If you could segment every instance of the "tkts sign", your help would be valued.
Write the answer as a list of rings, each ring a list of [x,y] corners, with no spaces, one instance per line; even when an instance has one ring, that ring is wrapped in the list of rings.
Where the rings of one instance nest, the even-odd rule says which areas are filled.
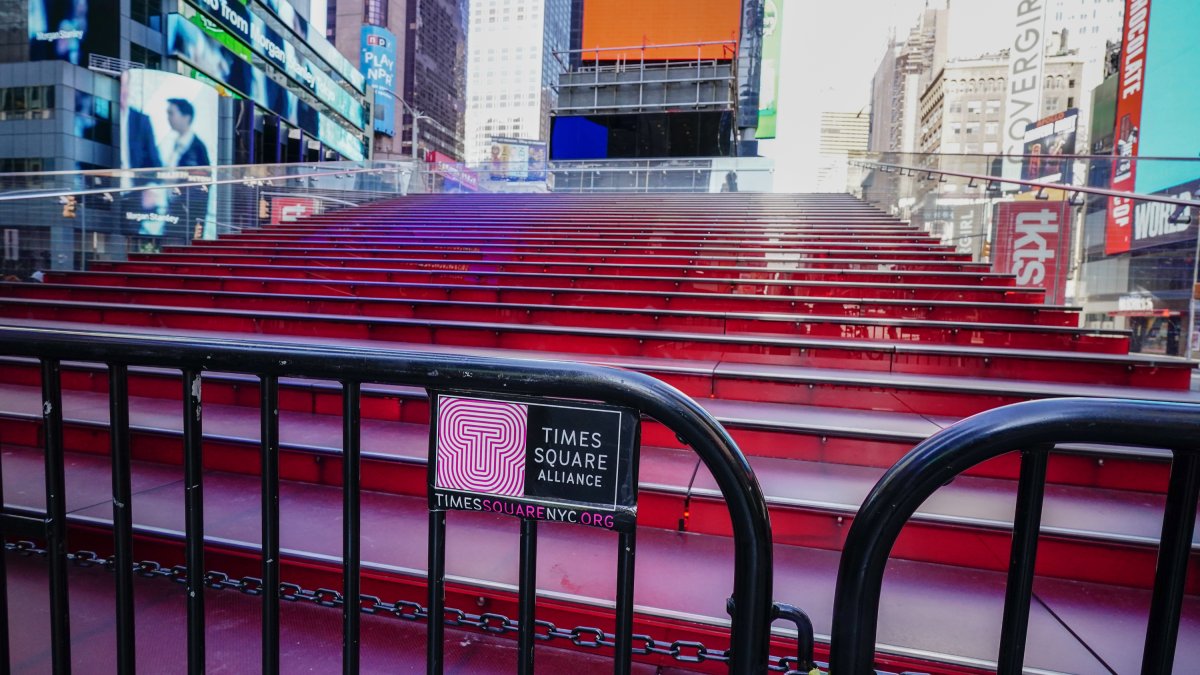
[[[572,402],[467,394],[435,393],[432,402],[431,460],[429,467],[429,505],[431,510],[469,510],[624,530],[630,530],[636,523],[636,462],[634,449],[638,441],[639,417],[633,410]]]
[[[997,232],[994,247],[996,272],[1015,275],[1017,287],[1046,289],[1046,303],[1059,305],[1064,301],[1066,282],[1069,270],[1070,232],[1070,206],[1068,202],[1024,201],[1020,202],[1003,202],[998,205]]]

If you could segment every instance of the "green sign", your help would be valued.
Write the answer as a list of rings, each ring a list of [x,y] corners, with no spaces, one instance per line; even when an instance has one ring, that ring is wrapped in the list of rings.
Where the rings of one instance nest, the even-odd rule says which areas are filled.
[[[192,23],[199,27],[211,37],[219,42],[231,51],[248,62],[252,60],[252,51],[239,38],[229,33],[221,26],[185,3],[179,3],[179,12]]]
[[[772,139],[776,137],[776,125],[782,32],[782,16],[783,0],[765,0],[764,9],[759,108],[756,139]]]

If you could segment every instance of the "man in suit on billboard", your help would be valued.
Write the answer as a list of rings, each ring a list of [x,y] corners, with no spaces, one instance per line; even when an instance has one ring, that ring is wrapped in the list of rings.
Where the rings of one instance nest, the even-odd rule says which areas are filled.
[[[203,141],[196,137],[192,129],[195,113],[193,105],[185,99],[179,98],[170,98],[168,102],[167,120],[169,125],[178,135],[169,157],[168,166],[174,167],[195,166],[207,166],[211,164],[207,149]]]

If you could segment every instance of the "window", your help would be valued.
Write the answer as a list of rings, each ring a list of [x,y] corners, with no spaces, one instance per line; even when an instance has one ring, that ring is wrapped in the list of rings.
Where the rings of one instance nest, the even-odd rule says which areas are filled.
[[[984,126],[984,131],[985,135],[996,135],[998,132],[998,123],[994,122],[987,122]]]
[[[992,99],[985,102],[985,109],[988,114],[998,114],[1000,110],[1001,101],[997,99]]]
[[[103,144],[112,144],[112,112],[113,106],[111,101],[93,95],[77,92],[75,107],[75,136]]]
[[[364,7],[364,23],[371,25],[386,27],[388,15],[388,0],[366,0]]]
[[[950,130],[953,135],[961,135],[961,124],[956,122],[950,124]]]
[[[51,86],[35,86],[33,87],[16,87],[0,89],[0,120],[29,119],[49,119],[53,117],[53,113],[55,98],[55,88]]]
[[[950,104],[949,109],[949,113],[962,113],[962,102],[955,102]]]
[[[162,4],[161,0],[131,0],[130,9],[130,14],[132,19],[156,31],[161,32],[162,12]]]
[[[130,60],[137,63],[141,63],[148,68],[153,69],[159,69],[161,66],[161,57],[160,55],[137,44],[130,43]]]
[[[976,134],[979,132],[980,124],[977,122],[968,122],[965,126],[965,134],[970,135]]]
[[[977,114],[981,112],[981,101],[969,101],[967,104],[967,112],[973,114]]]

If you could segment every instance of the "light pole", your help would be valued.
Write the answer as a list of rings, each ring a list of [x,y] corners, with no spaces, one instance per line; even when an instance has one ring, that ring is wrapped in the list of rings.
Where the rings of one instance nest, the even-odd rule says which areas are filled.
[[[414,111],[412,114],[412,137],[411,141],[412,145],[411,150],[411,156],[414,163],[418,161],[418,147],[417,143],[418,133],[418,124],[421,119],[433,119],[432,117]]]
[[[418,127],[420,119],[434,119],[417,110],[395,92],[389,89],[380,87],[376,87],[376,91],[386,93],[401,103],[404,109],[412,117],[411,148],[411,157],[414,163],[418,160]]]

